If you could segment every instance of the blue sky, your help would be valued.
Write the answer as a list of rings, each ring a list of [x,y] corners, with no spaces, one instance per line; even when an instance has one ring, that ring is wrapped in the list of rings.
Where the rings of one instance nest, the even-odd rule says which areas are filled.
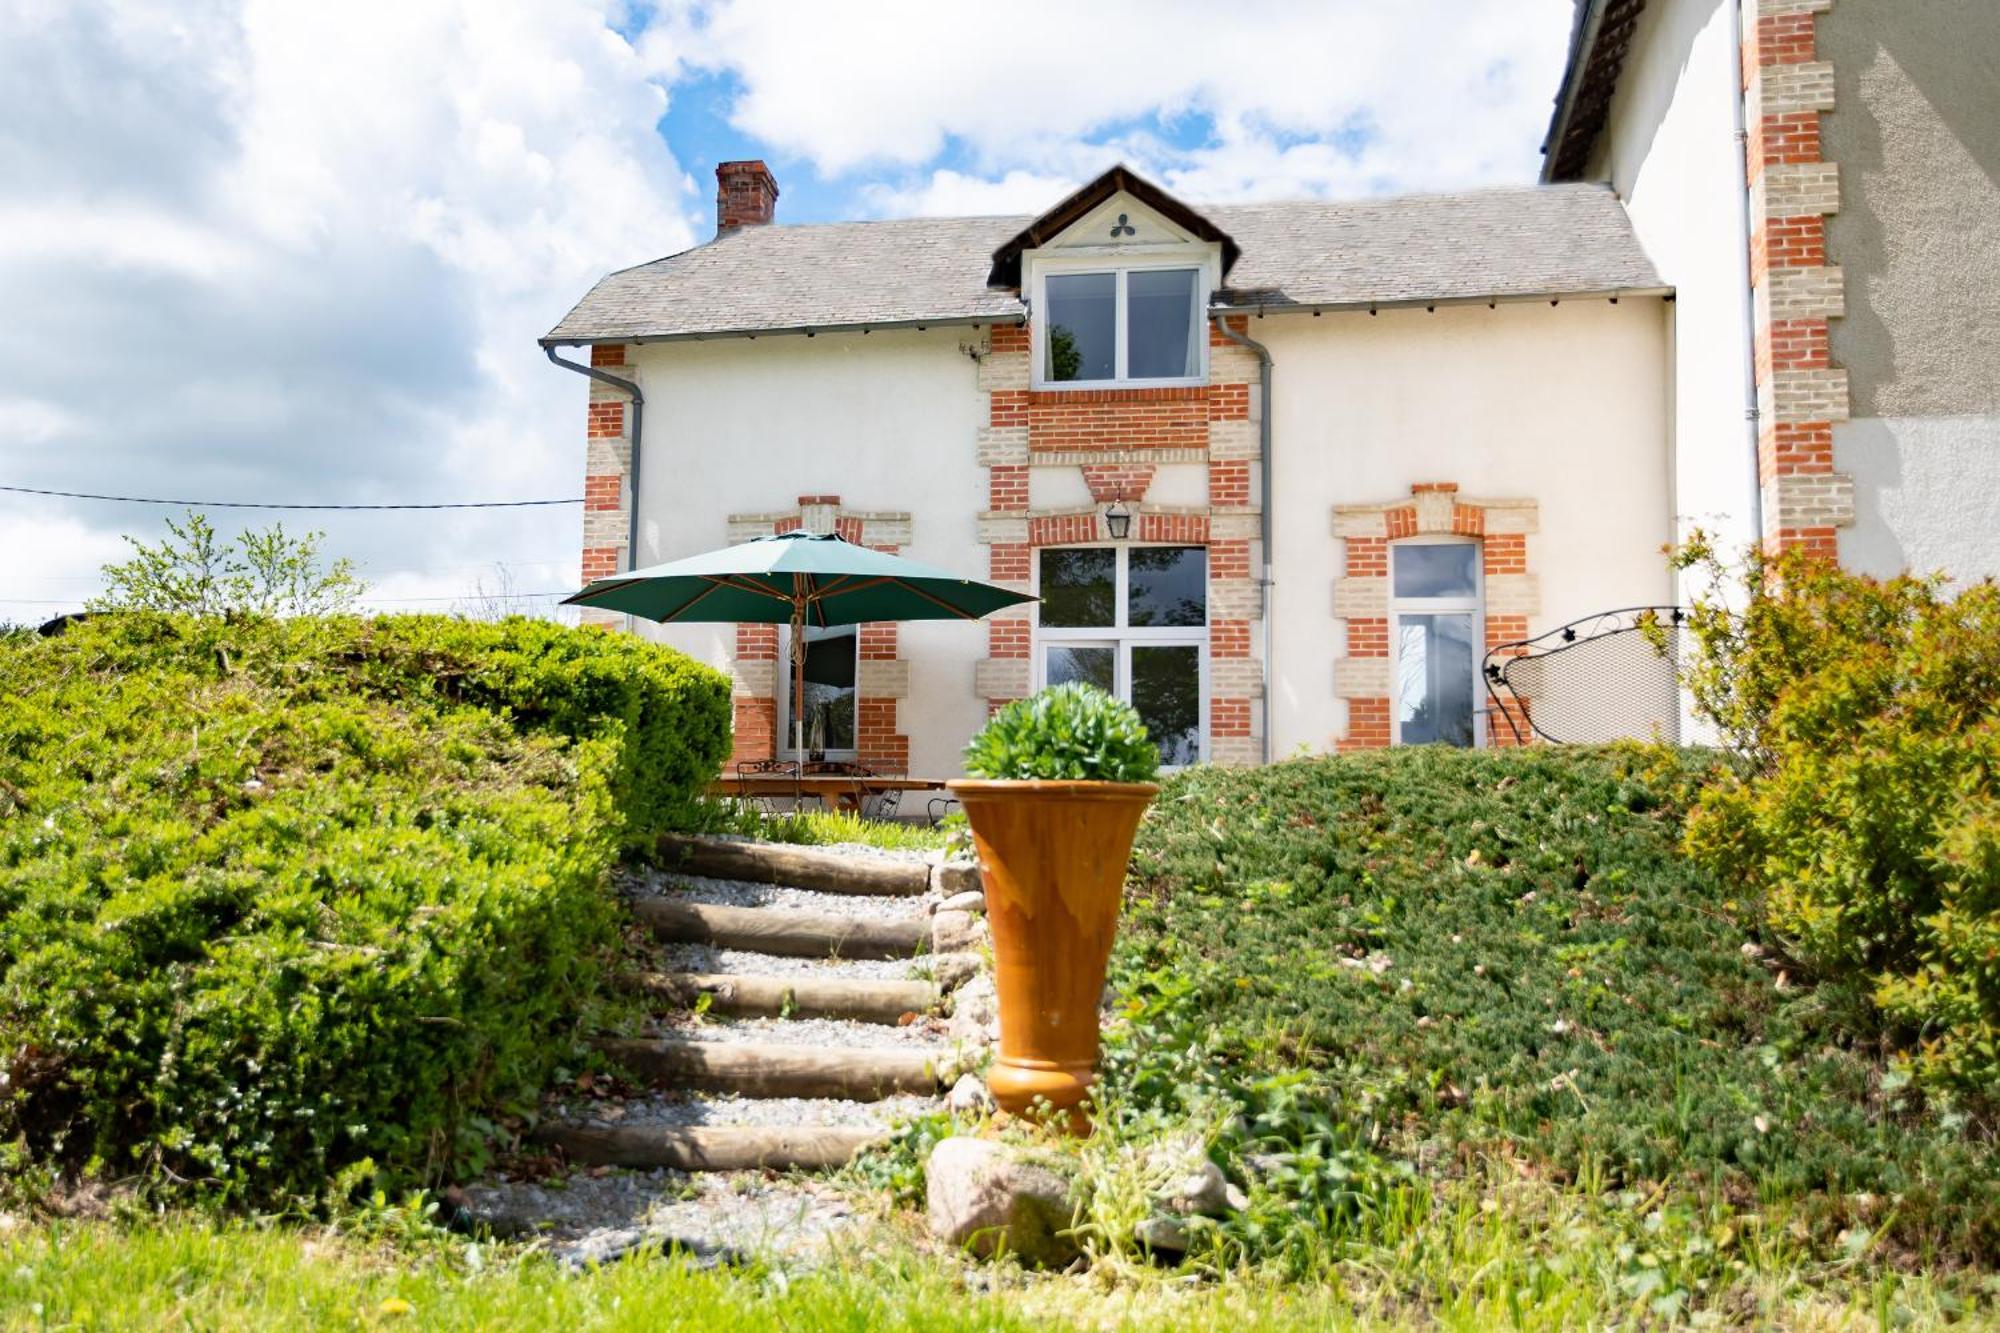
[[[1530,181],[1566,43],[1571,0],[1262,0],[1221,11],[1207,0],[1019,0],[1006,8],[901,0],[356,0],[332,7],[282,0],[0,0],[0,309],[0,485],[221,499],[368,502],[556,497],[581,491],[583,385],[543,361],[534,342],[603,272],[696,245],[712,235],[715,161],[762,156],[780,179],[779,221],[1039,210],[1116,160],[1194,201],[1352,195]],[[382,607],[424,608],[573,587],[580,541],[576,510],[310,517],[332,551],[357,558]],[[0,619],[32,619],[80,604],[128,535],[159,536],[159,510],[0,494]]]

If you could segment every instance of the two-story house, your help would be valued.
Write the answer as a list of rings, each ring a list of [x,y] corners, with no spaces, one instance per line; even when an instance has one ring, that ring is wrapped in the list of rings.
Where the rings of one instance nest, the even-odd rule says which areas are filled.
[[[996,705],[1063,679],[1092,680],[1136,704],[1171,762],[1249,763],[1297,751],[1428,741],[1473,745],[1506,741],[1478,677],[1487,648],[1607,607],[1663,602],[1672,594],[1661,551],[1672,535],[1667,293],[1614,193],[1598,185],[1525,187],[1423,197],[1200,207],[1115,168],[1039,215],[788,226],[775,223],[779,186],[762,162],[719,167],[717,236],[706,245],[605,277],[544,340],[550,350],[587,345],[592,369],[584,575],[594,577],[793,527],[828,531],[1039,594],[1040,602],[982,624],[867,625],[815,634],[808,651],[809,706],[827,749],[883,771],[957,772],[960,747]],[[770,626],[634,625],[734,674],[738,758],[768,755],[790,734],[783,631]]]

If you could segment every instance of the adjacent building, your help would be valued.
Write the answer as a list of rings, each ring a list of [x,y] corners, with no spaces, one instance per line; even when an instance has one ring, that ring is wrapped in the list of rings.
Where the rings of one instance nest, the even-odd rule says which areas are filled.
[[[1607,181],[1624,201],[1642,245],[1676,293],[1669,334],[1676,513],[1738,539],[1806,547],[1868,574],[1942,570],[1961,580],[2000,575],[2000,66],[2000,6],[1989,0],[1579,0],[1570,59],[1546,147],[1545,181]]]

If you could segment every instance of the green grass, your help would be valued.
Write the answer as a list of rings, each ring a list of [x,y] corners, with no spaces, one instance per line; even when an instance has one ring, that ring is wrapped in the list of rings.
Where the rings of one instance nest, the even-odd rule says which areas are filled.
[[[771,815],[725,807],[716,802],[706,823],[717,831],[753,837],[772,842],[807,845],[860,844],[883,849],[929,851],[941,848],[946,844],[946,832],[916,823],[869,820],[847,812],[811,811]]]
[[[0,1328],[395,1328],[505,1330],[579,1329],[1020,1330],[1139,1328],[1194,1330],[1383,1328],[1422,1325],[1458,1330],[1602,1327],[1632,1317],[1635,1303],[1619,1279],[1621,1260],[1607,1245],[1575,1244],[1574,1217],[1468,1204],[1401,1249],[1359,1259],[1310,1286],[1284,1286],[1250,1279],[1194,1287],[1163,1274],[1078,1278],[996,1270],[997,1292],[970,1289],[961,1266],[940,1257],[855,1255],[813,1272],[695,1271],[675,1261],[644,1257],[575,1275],[546,1262],[456,1240],[405,1236],[392,1245],[318,1227],[225,1225],[178,1216],[135,1223],[70,1222],[21,1227],[0,1240]],[[1739,1323],[1818,1329],[1933,1325],[1964,1309],[1922,1280],[1878,1282],[1831,1293],[1797,1273],[1746,1278],[1728,1306]]]

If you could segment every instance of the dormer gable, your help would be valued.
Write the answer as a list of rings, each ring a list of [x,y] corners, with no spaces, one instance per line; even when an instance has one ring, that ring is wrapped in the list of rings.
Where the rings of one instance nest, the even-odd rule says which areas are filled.
[[[1209,243],[1220,246],[1220,273],[1225,276],[1240,254],[1236,242],[1203,214],[1121,165],[1109,169],[1046,211],[995,251],[988,286],[1021,287],[1023,255],[1031,251],[1051,249],[1070,251],[1101,246],[1105,252],[1171,244]]]

